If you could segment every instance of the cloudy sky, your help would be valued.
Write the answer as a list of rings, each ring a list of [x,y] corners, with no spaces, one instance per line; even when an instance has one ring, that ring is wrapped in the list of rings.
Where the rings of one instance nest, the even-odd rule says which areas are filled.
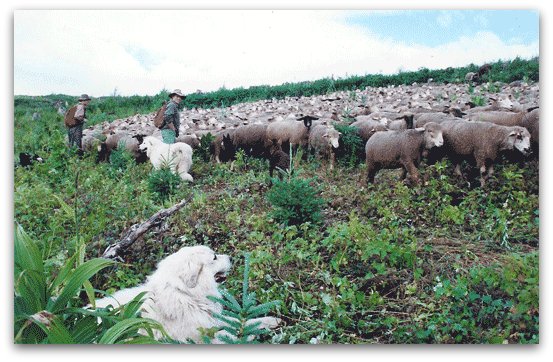
[[[539,12],[524,10],[408,10],[391,11],[243,10],[183,10],[179,11],[99,10],[16,10],[14,17],[14,95],[41,95],[55,93],[75,95],[88,92],[91,96],[147,94],[155,94],[164,89],[181,88],[185,93],[255,85],[303,81],[332,76],[336,77],[415,70],[421,67],[442,68],[519,57],[528,58],[539,55]]]

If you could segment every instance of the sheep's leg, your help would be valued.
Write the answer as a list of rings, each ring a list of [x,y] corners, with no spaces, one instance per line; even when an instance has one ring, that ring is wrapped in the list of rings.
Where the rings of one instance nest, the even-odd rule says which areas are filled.
[[[487,178],[489,178],[493,175],[494,171],[494,168],[492,163],[488,169],[487,176]]]
[[[335,159],[335,153],[331,151],[330,154],[330,170],[333,170],[334,169]]]
[[[485,185],[486,175],[486,168],[485,164],[484,164],[479,167],[480,173],[480,178],[481,186],[484,187]]]
[[[374,183],[374,180],[377,170],[373,162],[366,162],[367,170],[367,175],[366,182],[367,184],[372,183]]]
[[[415,184],[419,184],[420,183],[420,179],[418,170],[413,161],[412,160],[408,160],[404,165],[405,168],[410,175],[411,178]]]
[[[402,170],[401,177],[399,177],[403,180],[405,179],[407,175],[407,171],[406,168],[403,167],[401,170]]]

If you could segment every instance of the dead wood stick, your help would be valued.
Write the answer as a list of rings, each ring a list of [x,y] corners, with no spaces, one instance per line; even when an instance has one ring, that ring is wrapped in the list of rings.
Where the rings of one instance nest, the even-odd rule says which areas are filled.
[[[183,207],[185,204],[189,202],[191,198],[184,199],[169,208],[158,211],[147,220],[141,223],[134,224],[126,231],[124,235],[117,243],[109,245],[104,252],[102,256],[104,258],[122,261],[122,256],[127,249],[141,236],[153,227],[159,225],[167,218]]]

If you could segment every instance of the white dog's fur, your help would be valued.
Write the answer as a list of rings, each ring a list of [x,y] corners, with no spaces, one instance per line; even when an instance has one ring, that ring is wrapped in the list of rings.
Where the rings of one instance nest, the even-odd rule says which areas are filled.
[[[139,147],[141,151],[146,151],[147,156],[155,169],[160,169],[163,165],[168,165],[172,171],[180,176],[182,180],[193,182],[193,177],[188,173],[192,165],[192,150],[191,146],[183,142],[179,142],[172,144],[167,144],[160,140],[152,136],[146,136]]]
[[[222,297],[217,287],[218,281],[224,279],[231,267],[230,258],[226,255],[215,254],[211,249],[205,246],[183,247],[183,248],[159,262],[157,269],[152,275],[148,277],[146,283],[137,287],[121,290],[108,297],[96,301],[96,307],[116,306],[127,303],[142,292],[146,292],[146,300],[143,305],[142,316],[159,321],[168,334],[174,339],[185,342],[190,339],[198,343],[202,342],[200,327],[207,329],[220,326],[221,322],[214,317],[213,313],[221,313],[222,309],[221,305],[210,300],[206,296]],[[281,319],[270,317],[261,317],[250,322],[261,322],[260,327],[268,329],[277,327]],[[220,343],[217,337],[227,332],[221,331],[215,334],[215,343]],[[157,339],[162,336],[156,334]]]

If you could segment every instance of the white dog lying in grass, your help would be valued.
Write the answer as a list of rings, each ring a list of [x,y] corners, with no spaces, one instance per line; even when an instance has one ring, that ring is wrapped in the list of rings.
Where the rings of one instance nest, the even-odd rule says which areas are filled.
[[[222,323],[212,315],[221,312],[222,306],[206,297],[210,296],[221,298],[221,294],[218,290],[218,283],[224,281],[231,266],[230,259],[227,255],[217,254],[205,246],[195,246],[193,247],[184,247],[177,252],[165,258],[159,263],[156,271],[148,277],[146,283],[137,287],[121,290],[108,297],[96,301],[96,307],[106,307],[110,304],[116,307],[120,304],[126,304],[142,292],[147,292],[142,313],[142,317],[154,319],[159,322],[173,339],[185,342],[190,339],[197,343],[201,343],[201,332],[199,328],[208,329],[214,327],[220,327]],[[269,329],[278,327],[280,319],[272,317],[262,317],[250,321],[250,323],[261,322],[259,328]],[[216,333],[214,343],[220,343],[217,337],[227,332],[221,331]],[[156,332],[156,338],[161,338],[160,332]]]
[[[167,144],[160,140],[152,136],[146,136],[139,147],[140,150],[145,151],[153,166],[156,170],[168,165],[172,172],[178,174],[182,180],[193,182],[193,177],[188,173],[192,165],[192,148],[188,144],[181,142],[171,144]]]

